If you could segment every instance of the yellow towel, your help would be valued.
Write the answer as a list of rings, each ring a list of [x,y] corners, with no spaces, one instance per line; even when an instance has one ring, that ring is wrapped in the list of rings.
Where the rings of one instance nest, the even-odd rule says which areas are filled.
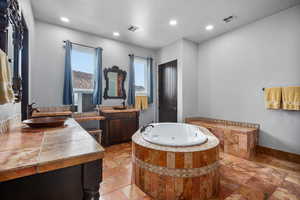
[[[135,99],[135,108],[137,109],[144,110],[148,108],[148,97],[146,96],[136,96]]]
[[[13,102],[14,96],[14,94],[12,88],[11,76],[10,71],[10,67],[8,61],[7,55],[0,49],[0,105]]]
[[[300,110],[300,86],[296,86],[294,87],[286,87],[282,88],[282,96],[283,104],[282,108],[286,110]]]
[[[276,88],[265,88],[264,94],[265,98],[265,104],[267,109],[279,109],[281,108],[282,92],[282,88],[278,87]]]

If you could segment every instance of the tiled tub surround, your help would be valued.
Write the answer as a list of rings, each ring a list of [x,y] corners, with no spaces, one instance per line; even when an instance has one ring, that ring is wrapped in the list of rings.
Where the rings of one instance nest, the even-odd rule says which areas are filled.
[[[187,147],[171,147],[156,145],[145,141],[139,131],[136,132],[132,138],[132,152],[133,176],[132,181],[143,191],[156,200],[163,200],[186,199],[184,200],[196,199],[200,200],[209,199],[218,195],[220,182],[219,171],[219,140],[205,128],[201,128],[201,131],[208,137],[208,141],[204,144]]]
[[[80,126],[74,119],[67,119],[65,127],[33,129],[23,125],[22,125],[4,134],[0,135],[0,182],[40,173],[46,172],[67,167],[81,164],[101,159],[104,157],[104,149],[83,129]]]
[[[254,158],[257,144],[258,140],[259,129],[259,125],[257,124],[238,122],[223,120],[214,119],[206,118],[197,117],[193,118],[187,118],[185,123],[187,123],[204,127],[210,130],[220,141],[220,149],[226,153],[230,154],[246,159],[250,160]]]

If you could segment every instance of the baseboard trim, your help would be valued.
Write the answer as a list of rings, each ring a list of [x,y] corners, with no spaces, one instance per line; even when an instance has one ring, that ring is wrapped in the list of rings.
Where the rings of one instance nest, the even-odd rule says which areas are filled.
[[[287,152],[270,148],[268,147],[257,145],[256,150],[257,154],[258,153],[269,155],[276,158],[292,162],[299,163],[300,165],[300,155],[298,154]]]

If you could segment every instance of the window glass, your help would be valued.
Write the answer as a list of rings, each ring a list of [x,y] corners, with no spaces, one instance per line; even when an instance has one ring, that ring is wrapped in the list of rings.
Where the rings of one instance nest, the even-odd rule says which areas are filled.
[[[134,61],[135,80],[135,86],[136,94],[147,94],[147,60],[145,59],[139,58],[135,58]]]
[[[73,83],[74,99],[74,104],[78,106],[78,111],[81,112],[82,110],[82,106],[83,94],[90,94],[92,93],[94,88],[95,70],[95,61],[96,57],[95,53],[95,49],[89,48],[73,45],[71,55],[72,78]]]
[[[81,47],[73,46],[72,51],[71,57],[72,73],[73,84],[74,92],[79,91],[86,92],[90,92],[92,91],[94,87],[95,69],[95,50],[90,48]]]

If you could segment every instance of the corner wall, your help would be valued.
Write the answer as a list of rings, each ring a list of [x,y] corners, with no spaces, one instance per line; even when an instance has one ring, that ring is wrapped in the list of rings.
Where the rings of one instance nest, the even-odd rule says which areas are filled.
[[[177,59],[177,116],[178,122],[183,122],[186,117],[195,116],[197,115],[198,100],[197,91],[197,61],[198,63],[197,57],[198,45],[195,43],[185,39],[181,39],[169,45],[158,50],[157,55],[157,61],[158,65],[166,63]],[[158,91],[158,87],[156,90]]]
[[[300,5],[283,11],[279,13],[243,27],[203,43],[199,45],[198,58],[198,93],[199,103],[198,112],[199,116],[257,123],[261,125],[259,140],[260,145],[289,152],[300,154],[300,111],[267,110],[264,106],[264,94],[261,88],[276,86],[281,86],[300,85]]]

